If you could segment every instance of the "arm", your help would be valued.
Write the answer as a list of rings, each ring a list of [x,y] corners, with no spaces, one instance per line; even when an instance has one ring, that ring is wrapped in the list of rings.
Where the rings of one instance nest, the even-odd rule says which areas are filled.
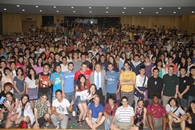
[[[135,85],[135,81],[136,81],[134,78],[133,80],[125,82],[124,80],[120,80],[120,84],[123,85]]]
[[[185,90],[181,93],[181,97],[182,96],[189,91],[190,87],[189,85],[188,85]],[[179,93],[179,92],[178,91],[178,93]]]
[[[13,81],[13,86],[16,91],[20,94],[21,94],[21,93],[16,86],[16,81]]]
[[[176,89],[175,96],[173,97],[177,98],[177,95],[179,91],[179,89],[178,91],[179,85],[176,85]]]
[[[144,127],[146,127],[147,122],[146,118],[147,120],[146,116],[147,112],[146,108],[144,108],[144,114],[143,119]]]
[[[52,106],[51,113],[52,114],[58,115],[59,117],[60,113],[56,112],[56,107]]]
[[[132,116],[131,119],[131,125],[134,125],[134,116]]]
[[[25,82],[26,94],[28,94],[28,84],[26,83]]]
[[[99,112],[97,120],[96,119],[97,125],[100,120],[102,116],[102,112]]]
[[[38,117],[37,108],[34,108],[34,111],[35,123],[38,127],[39,124],[38,121]]]

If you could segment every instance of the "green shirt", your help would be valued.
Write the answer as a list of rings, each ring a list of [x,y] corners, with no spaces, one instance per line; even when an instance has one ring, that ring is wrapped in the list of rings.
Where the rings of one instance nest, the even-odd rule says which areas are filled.
[[[173,74],[171,76],[168,74],[167,74],[163,76],[163,80],[164,88],[163,95],[166,96],[170,96],[171,97],[175,95],[176,89],[176,85],[179,85],[179,77],[178,79],[177,75]]]

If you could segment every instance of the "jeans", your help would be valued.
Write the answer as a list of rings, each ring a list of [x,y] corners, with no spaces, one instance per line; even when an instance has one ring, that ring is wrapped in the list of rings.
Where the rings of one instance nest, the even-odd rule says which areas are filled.
[[[71,93],[65,93],[65,97],[71,104],[72,99],[73,101],[75,97],[74,98],[75,94],[74,92],[69,92]]]
[[[80,101],[80,96],[77,96],[77,99],[74,101],[73,108],[72,107],[73,111],[76,111],[77,109],[77,107]]]
[[[110,130],[111,124],[114,117],[115,116],[107,116],[109,117],[105,119],[104,124],[105,128],[104,126],[105,130]],[[110,124],[107,123],[108,119],[110,120]]]
[[[190,106],[190,102],[194,100],[195,100],[195,97],[191,96],[188,96],[188,108]]]

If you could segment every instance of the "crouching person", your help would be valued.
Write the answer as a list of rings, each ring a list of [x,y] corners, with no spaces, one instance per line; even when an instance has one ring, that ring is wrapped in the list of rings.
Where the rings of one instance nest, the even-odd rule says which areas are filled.
[[[52,113],[51,118],[52,123],[53,123],[57,130],[60,127],[58,123],[59,121],[61,125],[62,130],[63,129],[66,129],[67,127],[69,115],[68,117],[68,110],[69,110],[71,114],[72,110],[72,105],[74,104],[73,100],[70,104],[69,101],[67,99],[63,98],[63,94],[61,90],[58,90],[55,92],[56,98],[57,99],[53,100],[51,113]]]

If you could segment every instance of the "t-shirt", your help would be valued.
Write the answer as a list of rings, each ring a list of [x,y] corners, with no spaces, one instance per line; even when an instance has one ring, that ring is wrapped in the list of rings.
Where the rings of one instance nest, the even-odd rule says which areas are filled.
[[[153,117],[156,118],[161,118],[164,114],[165,116],[166,112],[165,108],[161,105],[160,104],[156,105],[155,106],[152,102],[152,104],[149,104],[147,107],[147,113],[152,113],[153,111],[157,111],[154,115],[153,113]]]
[[[72,62],[74,65],[74,70],[75,72],[79,70],[80,70],[80,68],[82,63],[79,59],[78,61],[73,60]]]
[[[56,112],[63,114],[68,114],[67,107],[71,106],[70,105],[69,101],[67,99],[63,98],[62,102],[59,102],[58,99],[56,99],[53,101],[52,106],[56,108]]]
[[[191,96],[195,97],[195,80],[191,75],[189,78],[190,88],[188,92],[188,95]]]
[[[51,83],[54,79],[55,81],[53,85],[53,91],[55,94],[56,90],[60,89],[61,91],[61,85],[62,77],[63,73],[61,71],[59,74],[55,72],[51,74],[50,77],[50,79]]]
[[[89,88],[90,84],[90,75],[92,71],[93,73],[93,70],[86,70],[84,73],[84,74],[86,78],[86,84]],[[74,79],[75,81],[78,80],[79,75],[83,73],[81,72],[80,70],[76,72],[75,75]]]
[[[163,95],[171,97],[175,95],[176,91],[176,85],[179,85],[179,77],[178,79],[177,75],[173,74],[171,76],[168,74],[167,74],[163,76],[163,80],[164,88]]]
[[[3,90],[0,94],[0,108],[3,108],[4,106],[4,104],[3,104],[6,99],[6,95],[4,91]]]
[[[128,105],[128,107],[125,111],[123,107],[124,106],[120,106],[116,111],[115,115],[117,115],[117,117],[120,123],[121,122],[131,122],[131,117],[135,115],[133,108],[134,107],[132,107]]]
[[[67,72],[68,70],[68,65],[60,64],[61,68],[62,73],[63,72]]]
[[[92,102],[89,106],[89,110],[93,111],[92,112],[92,118],[98,118],[99,113],[102,112],[103,114],[104,109],[103,104],[102,106],[99,102],[98,106],[95,106],[94,102],[93,104]]]
[[[117,89],[119,78],[119,74],[118,73],[114,71],[114,72],[107,71],[106,74],[106,92],[109,93],[115,93]]]
[[[28,88],[37,88],[39,86],[37,85],[36,84],[36,80],[34,79],[32,80],[28,77],[25,78],[25,83],[29,84],[28,85]]]
[[[187,86],[191,85],[189,83],[189,79],[186,75],[185,77],[179,77],[179,92],[182,93],[187,87]],[[188,92],[186,92],[183,96],[184,99],[188,99]]]
[[[22,92],[24,91],[24,80],[26,79],[20,80],[16,75],[13,80],[16,81],[16,86],[19,91]],[[18,93],[14,88],[14,94],[18,94]]]
[[[139,87],[145,87],[147,84],[148,78],[146,76],[140,77],[142,76],[138,75],[136,77],[136,86]],[[145,79],[145,83],[144,83],[144,79]],[[143,82],[144,84],[143,86]]]
[[[185,114],[185,111],[180,107],[173,107],[175,108],[171,107],[168,103],[166,106],[166,111],[167,113],[171,111],[174,112],[175,115],[179,117],[180,113],[181,115]],[[176,109],[177,109],[177,110],[176,111]]]
[[[38,80],[40,80],[39,85],[39,91],[42,93],[48,93],[46,92],[50,91],[49,80],[50,82],[49,78],[50,80],[50,74],[48,73],[49,74],[44,74],[43,72],[39,74],[41,79]]]
[[[125,72],[125,71],[121,73],[120,76],[120,80],[123,80],[125,82],[129,82],[136,79],[136,75],[135,72],[129,71],[131,72]],[[132,85],[121,85],[121,91],[126,92],[132,92],[134,90],[134,86]]]
[[[67,72],[63,74],[62,79],[63,81],[64,79],[64,91],[65,93],[69,93],[74,91],[74,78],[75,72],[71,71],[72,72]]]

